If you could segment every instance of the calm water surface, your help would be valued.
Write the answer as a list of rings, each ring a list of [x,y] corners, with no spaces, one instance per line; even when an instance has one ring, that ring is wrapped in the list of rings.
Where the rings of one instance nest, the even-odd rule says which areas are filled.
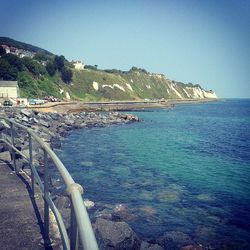
[[[95,217],[105,204],[114,205],[122,203],[133,216],[128,222],[141,238],[150,239],[156,238],[167,231],[176,231],[186,233],[196,242],[220,249],[224,247],[228,249],[250,249],[250,104],[250,100],[226,100],[218,102],[205,104],[178,106],[170,110],[158,110],[135,113],[144,121],[128,125],[111,126],[106,128],[96,128],[75,130],[65,140],[59,155],[76,181],[83,185],[85,189],[85,196],[91,200],[97,201],[97,209],[90,214]]]

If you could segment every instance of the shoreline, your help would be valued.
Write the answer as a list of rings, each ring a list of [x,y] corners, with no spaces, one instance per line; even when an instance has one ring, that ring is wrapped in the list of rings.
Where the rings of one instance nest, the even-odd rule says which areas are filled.
[[[83,111],[92,112],[98,112],[121,111],[131,111],[148,109],[161,108],[170,108],[176,105],[185,104],[197,104],[217,101],[221,99],[179,99],[181,100],[174,99],[170,99],[165,101],[121,101],[99,102],[80,102],[74,101],[70,102],[66,102],[48,103],[43,105],[39,105],[29,106],[28,109],[35,110],[42,112],[71,113],[75,113]]]
[[[115,112],[100,112],[100,110],[95,110],[95,112],[88,112],[72,109],[72,103],[70,103],[70,109],[63,113],[53,110],[53,112],[46,113],[36,109],[18,109],[14,108],[2,109],[0,110],[1,116],[4,115],[17,121],[29,127],[33,128],[36,133],[54,149],[60,149],[63,138],[67,136],[71,130],[84,128],[86,129],[94,127],[104,127],[116,124],[118,125],[127,124],[140,121],[138,117],[133,115]],[[162,249],[156,239],[147,242],[139,238],[130,226],[125,221],[126,216],[129,216],[123,204],[116,204],[111,210],[111,214],[104,214],[98,217],[95,217],[92,223],[98,239],[98,242],[103,242],[103,237],[106,237],[105,232],[107,229],[108,231],[117,230],[117,225],[122,225],[121,234],[125,235],[127,231],[131,232],[129,240],[136,242],[136,246],[140,245],[146,247],[140,249],[147,249],[147,247],[156,247],[156,249]],[[68,198],[62,187],[64,182],[52,175],[50,178],[50,190],[55,197],[54,201],[56,205],[61,212],[65,222],[68,223],[68,219],[70,216],[70,210]],[[34,162],[41,177],[44,175],[44,170],[42,165],[43,157],[43,152],[38,149],[34,154]],[[23,153],[27,153],[28,141],[20,130],[18,134],[22,139],[18,141],[16,146],[20,146]],[[177,104],[187,104],[204,103],[204,101],[196,101],[192,100],[185,103],[181,101],[170,103],[163,108],[170,108]],[[20,169],[22,169],[29,174],[31,173],[29,167],[21,158],[17,159]],[[85,206],[89,209],[95,206],[95,203],[87,199],[85,201]],[[64,107],[68,104],[63,104],[61,105],[55,105],[52,107]],[[92,103],[89,105],[100,105],[100,103]],[[0,127],[4,127],[0,121]],[[109,236],[112,238],[115,233]],[[143,111],[144,107],[139,110]],[[98,201],[95,201],[97,206]],[[51,169],[53,166],[49,165]]]

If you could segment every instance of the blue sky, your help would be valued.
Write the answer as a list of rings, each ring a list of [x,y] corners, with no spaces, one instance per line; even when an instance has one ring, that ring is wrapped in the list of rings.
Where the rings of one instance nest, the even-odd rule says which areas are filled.
[[[250,97],[250,0],[175,0],[171,1],[155,0],[112,0],[99,1],[91,0],[71,1],[55,0],[51,1],[17,0],[1,0],[0,19],[0,36],[6,36],[44,48],[58,55],[63,54],[68,60],[79,59],[90,65],[97,64],[100,69],[114,68],[127,70],[134,66],[141,67],[151,72],[163,73],[170,79],[185,82],[197,83],[207,89],[212,89],[221,97]]]

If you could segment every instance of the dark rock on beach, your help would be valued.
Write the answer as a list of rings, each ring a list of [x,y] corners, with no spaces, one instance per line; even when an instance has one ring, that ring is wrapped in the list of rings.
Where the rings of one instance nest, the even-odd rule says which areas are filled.
[[[164,233],[161,237],[156,240],[156,243],[163,247],[165,249],[174,250],[178,250],[182,247],[189,245],[191,245],[194,243],[188,235],[182,232],[176,231],[171,231]]]
[[[141,243],[140,250],[163,250],[165,249],[160,246],[161,245],[156,244],[152,244],[144,241]]]
[[[98,244],[100,249],[103,250],[119,250],[133,250],[140,249],[141,243],[138,237],[135,233],[129,226],[127,223],[123,222],[115,222],[99,218],[98,218],[95,224],[94,225],[94,229]]]

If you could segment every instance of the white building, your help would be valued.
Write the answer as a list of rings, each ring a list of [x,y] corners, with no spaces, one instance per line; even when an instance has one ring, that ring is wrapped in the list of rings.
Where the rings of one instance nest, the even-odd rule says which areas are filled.
[[[72,61],[73,65],[74,65],[75,69],[79,70],[83,70],[85,65],[80,61],[79,60],[77,61]]]
[[[0,80],[0,98],[15,98],[19,97],[19,89],[17,81],[6,81]]]

